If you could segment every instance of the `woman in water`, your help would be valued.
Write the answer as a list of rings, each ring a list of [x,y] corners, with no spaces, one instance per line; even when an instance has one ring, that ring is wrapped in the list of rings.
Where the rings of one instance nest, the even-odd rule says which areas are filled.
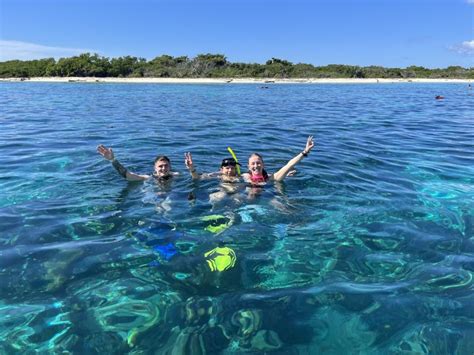
[[[292,168],[311,152],[314,146],[313,136],[309,136],[306,143],[306,147],[297,155],[292,159],[283,167],[275,173],[269,175],[264,168],[264,163],[261,155],[257,153],[254,153],[250,155],[248,163],[248,169],[249,169],[247,173],[242,174],[242,178],[248,183],[255,185],[259,185],[271,180],[277,181],[281,181],[292,172]]]

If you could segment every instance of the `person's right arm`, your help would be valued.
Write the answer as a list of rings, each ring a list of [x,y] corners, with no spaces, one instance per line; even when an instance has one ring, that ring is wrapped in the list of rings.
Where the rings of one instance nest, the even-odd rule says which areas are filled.
[[[189,171],[192,177],[192,179],[199,179],[200,177],[200,176],[197,172],[193,164],[192,156],[190,152],[186,152],[185,155],[185,165],[186,167]]]
[[[209,179],[218,178],[222,175],[221,174],[220,172],[208,173],[203,173],[199,174],[196,169],[193,163],[192,156],[190,152],[186,152],[188,153],[185,153],[185,165],[189,171],[192,177],[192,179],[197,179],[204,180]]]
[[[100,144],[97,148],[98,153],[102,155],[105,159],[111,162],[113,167],[117,170],[118,173],[128,181],[142,181],[147,179],[151,176],[147,175],[141,175],[128,171],[116,158],[115,160],[114,154],[112,148],[108,148]]]

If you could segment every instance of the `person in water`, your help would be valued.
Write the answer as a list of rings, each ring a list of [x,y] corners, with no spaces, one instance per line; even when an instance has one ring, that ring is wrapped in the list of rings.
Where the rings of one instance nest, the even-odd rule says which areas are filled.
[[[227,158],[222,160],[219,172],[215,173],[207,173],[199,174],[196,169],[193,162],[191,153],[187,152],[185,155],[185,166],[189,171],[193,179],[199,179],[220,178],[222,182],[229,182],[227,183],[239,182],[239,178],[238,176],[236,167],[241,164],[237,163],[234,158]]]
[[[234,194],[239,191],[236,183],[241,182],[237,172],[237,165],[241,165],[233,158],[227,158],[222,160],[219,173],[207,173],[199,174],[194,166],[191,153],[187,152],[185,155],[185,164],[193,179],[203,179],[220,178],[220,190],[210,194],[209,198],[212,203],[220,201],[228,195]]]
[[[305,148],[297,155],[292,159],[283,167],[275,173],[269,175],[264,168],[264,164],[262,156],[258,153],[254,153],[250,155],[248,163],[248,169],[249,169],[247,173],[241,174],[244,181],[253,185],[260,185],[265,183],[271,180],[276,181],[281,181],[287,176],[291,175],[293,167],[298,163],[305,157],[310,153],[314,146],[313,136],[309,136],[307,140]]]
[[[143,181],[148,179],[152,177],[158,180],[165,181],[178,174],[171,171],[171,163],[169,158],[165,156],[157,156],[154,161],[154,171],[152,175],[142,174],[138,174],[131,172],[122,165],[115,157],[112,148],[108,148],[103,145],[99,145],[97,148],[98,153],[102,155],[106,160],[111,161],[112,165],[122,177],[124,177],[128,181]]]

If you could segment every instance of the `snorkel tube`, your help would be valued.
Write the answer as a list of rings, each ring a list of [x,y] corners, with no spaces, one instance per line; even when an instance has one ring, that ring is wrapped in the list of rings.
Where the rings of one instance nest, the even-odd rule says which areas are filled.
[[[227,149],[237,164],[238,162],[237,158],[235,154],[231,148],[232,147],[228,147]],[[236,165],[236,170],[239,177],[241,175],[240,166],[239,164]]]

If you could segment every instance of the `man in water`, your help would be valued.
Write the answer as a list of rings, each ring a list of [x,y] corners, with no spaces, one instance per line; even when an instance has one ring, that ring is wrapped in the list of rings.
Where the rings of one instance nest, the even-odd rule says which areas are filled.
[[[106,160],[111,161],[112,165],[122,177],[124,177],[128,181],[143,181],[148,179],[152,177],[160,181],[165,181],[178,174],[171,171],[171,163],[168,157],[164,156],[159,156],[155,158],[154,165],[154,171],[152,175],[142,174],[138,174],[131,172],[122,165],[114,156],[112,148],[108,148],[100,144],[97,148],[98,153],[102,155]]]

